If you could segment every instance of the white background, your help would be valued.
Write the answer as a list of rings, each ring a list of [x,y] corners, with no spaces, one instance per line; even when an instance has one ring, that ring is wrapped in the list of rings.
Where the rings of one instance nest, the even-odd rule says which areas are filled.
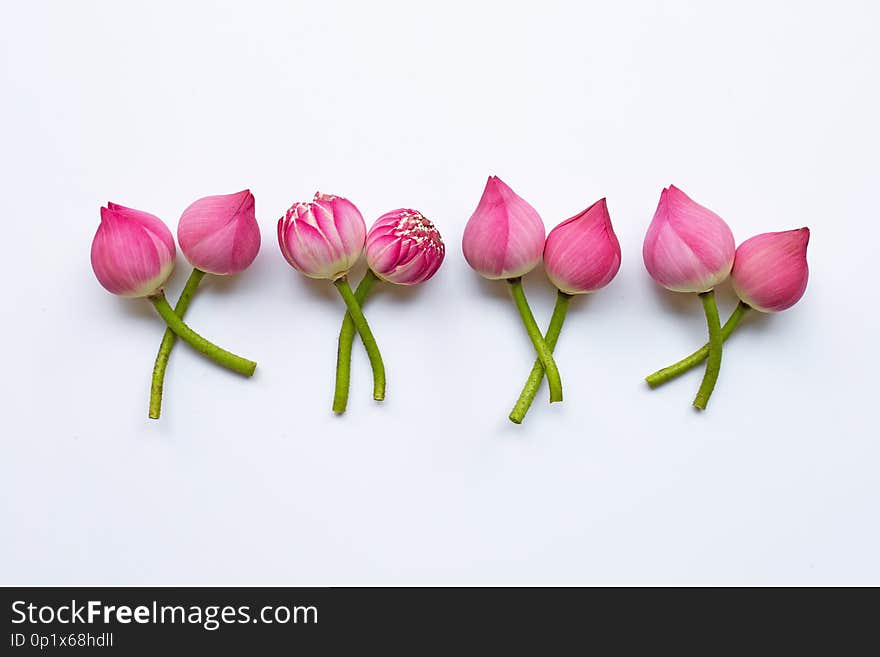
[[[469,3],[20,2],[3,4],[0,180],[4,272],[0,578],[1,583],[508,584],[703,584],[880,583],[880,446],[871,416],[876,405],[878,202],[878,10],[875,2],[697,2]],[[111,297],[94,280],[88,254],[102,204],[109,200],[156,213],[171,226],[194,198],[248,188],[255,193],[264,247],[251,269],[232,280],[210,279],[195,300],[188,320],[206,336],[260,362],[252,381],[229,374],[180,345],[172,355],[161,421],[146,418],[150,371],[163,328],[147,302]],[[652,393],[641,378],[703,343],[706,328],[698,299],[658,289],[642,267],[641,243],[662,187],[672,182],[726,218],[739,241],[760,232],[810,226],[810,284],[802,302],[782,315],[751,317],[726,347],[720,381],[705,415],[689,406],[701,378],[696,371]],[[461,258],[460,237],[489,173],[500,176],[539,210],[549,228],[605,195],[623,248],[623,268],[607,290],[573,302],[557,353],[567,401],[550,408],[543,388],[523,427],[505,419],[534,356],[503,283],[483,282]],[[367,358],[356,344],[350,408],[343,418],[330,414],[336,335],[344,307],[329,284],[304,279],[283,261],[277,246],[274,223],[290,204],[318,190],[349,196],[370,220],[393,207],[416,207],[435,221],[449,245],[446,263],[434,279],[414,290],[380,290],[366,308],[387,363],[388,401],[373,404]],[[542,326],[549,319],[554,293],[540,269],[526,277],[526,288]],[[168,293],[175,299],[189,271],[181,254]],[[727,284],[719,294],[724,317],[736,303]]]

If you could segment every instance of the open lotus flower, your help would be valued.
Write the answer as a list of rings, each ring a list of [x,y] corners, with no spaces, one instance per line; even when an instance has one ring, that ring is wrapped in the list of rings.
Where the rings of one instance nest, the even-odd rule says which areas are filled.
[[[173,269],[176,250],[172,233],[162,221],[151,214],[109,202],[107,206],[100,209],[101,222],[94,237],[91,250],[91,261],[94,272],[102,286],[113,294],[129,298],[147,297],[157,293],[168,279]]]
[[[196,200],[185,209],[179,221],[177,233],[182,253],[194,268],[174,309],[175,314],[182,319],[187,311],[195,292],[206,273],[218,275],[230,275],[240,273],[249,267],[256,257],[261,245],[260,231],[255,215],[255,198],[248,189],[237,193],[209,196]],[[159,419],[161,411],[165,372],[177,338],[172,330],[167,329],[163,337],[155,363],[152,381],[149,418]]]
[[[544,249],[544,264],[547,275],[558,290],[556,304],[544,339],[551,352],[555,349],[567,312],[572,295],[591,293],[607,285],[619,271],[621,260],[621,249],[613,229],[605,198],[603,198],[576,215],[556,226],[548,235]],[[538,358],[509,417],[517,425],[522,422],[532,403],[544,374],[544,368]]]
[[[663,286],[674,291],[699,293],[707,319],[710,346],[704,378],[694,402],[696,409],[705,409],[714,388],[720,369],[722,353],[721,329],[713,288],[729,276],[734,261],[735,243],[731,230],[721,217],[695,202],[674,185],[662,191],[658,206],[645,238],[643,249],[644,263],[650,275]]]
[[[737,249],[731,277],[734,289],[741,300],[750,307],[764,313],[779,312],[792,306],[800,300],[806,290],[809,274],[806,256],[810,235],[809,229],[805,227],[794,230],[760,234],[745,241]]]
[[[412,209],[401,208],[384,214],[374,223],[366,237],[366,256],[368,269],[354,293],[356,301],[362,305],[378,281],[407,286],[421,284],[435,275],[444,260],[445,246],[435,225],[421,213]],[[346,314],[340,329],[333,411],[340,414],[345,412],[349,395],[351,353],[355,327],[350,314]]]
[[[91,260],[96,277],[104,287],[115,294],[126,297],[147,297],[171,330],[197,350],[221,365],[247,376],[253,375],[256,363],[229,352],[210,342],[195,332],[181,320],[182,313],[175,313],[166,300],[162,287],[173,269],[175,250],[173,236],[165,224],[154,215],[109,202],[107,207],[101,207],[101,222],[92,243]],[[151,394],[151,417],[155,417],[153,405],[156,394],[161,398],[161,385],[157,392],[155,378]]]
[[[464,256],[469,265],[482,276],[490,280],[506,279],[525,327],[548,378],[551,402],[562,401],[562,385],[557,366],[535,320],[523,290],[521,277],[535,268],[541,259],[544,246],[545,230],[543,222],[533,207],[496,176],[490,176],[477,207],[467,223],[463,234],[462,247]]]
[[[367,350],[373,372],[373,396],[376,401],[384,400],[386,383],[384,364],[378,346],[357,299],[348,282],[347,275],[363,253],[366,239],[366,227],[361,213],[353,203],[342,197],[318,192],[312,201],[295,203],[278,222],[278,238],[281,252],[290,265],[310,278],[331,280],[347,305],[348,313]]]

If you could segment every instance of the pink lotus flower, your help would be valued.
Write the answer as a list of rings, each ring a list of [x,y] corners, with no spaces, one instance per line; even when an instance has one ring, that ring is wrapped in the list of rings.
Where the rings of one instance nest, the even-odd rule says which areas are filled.
[[[177,233],[181,249],[187,259],[194,267],[206,272],[220,275],[235,274],[245,270],[254,260],[259,250],[261,241],[260,232],[255,216],[255,198],[248,189],[234,194],[209,196],[197,200],[184,210],[179,222]]]
[[[547,376],[551,403],[562,401],[562,385],[557,365],[529,306],[522,284],[522,276],[530,271],[540,262],[544,250],[545,227],[536,210],[496,176],[490,176],[478,205],[465,227],[462,244],[465,259],[472,268],[487,279],[505,279],[510,286],[512,296],[540,363]]]
[[[172,272],[176,250],[172,234],[165,224],[154,215],[108,202],[107,208],[101,207],[101,222],[94,237],[91,249],[91,261],[94,272],[100,283],[111,293],[125,297],[148,297],[158,292]]]
[[[306,276],[331,280],[345,302],[351,324],[360,335],[372,366],[374,383],[373,396],[378,402],[385,397],[385,369],[377,343],[360,305],[369,289],[363,285],[360,298],[351,288],[346,275],[365,249],[366,227],[361,213],[350,201],[341,197],[316,193],[313,202],[294,204],[278,222],[278,238],[282,253],[291,265]],[[340,337],[339,354],[350,350],[350,345],[346,346]],[[341,384],[337,373],[337,391]],[[347,391],[347,377],[344,383]]]
[[[340,414],[346,411],[349,392],[352,343],[355,333],[357,320],[351,312],[352,304],[363,305],[376,283],[384,281],[400,285],[415,285],[426,281],[434,275],[442,264],[445,254],[445,246],[434,224],[418,211],[402,208],[385,213],[375,221],[366,237],[366,256],[369,268],[360,282],[348,303],[349,311],[344,317],[339,336],[337,354],[336,381],[332,411]],[[375,354],[370,356],[374,373],[374,399],[384,399],[384,371],[377,348]],[[371,346],[368,340],[363,341],[370,355]],[[346,297],[346,283],[340,289]]]
[[[178,225],[178,238],[182,251],[194,268],[174,309],[174,313],[182,320],[205,272],[220,275],[236,274],[246,269],[254,260],[259,250],[261,241],[260,231],[255,216],[255,200],[249,189],[233,194],[208,196],[194,202],[184,210]],[[149,415],[156,420],[160,416],[166,367],[176,340],[174,331],[169,328],[164,335],[154,366]]]
[[[644,263],[651,276],[661,285],[671,290],[681,292],[704,292],[712,289],[727,278],[733,265],[735,246],[733,234],[723,219],[710,210],[696,203],[674,185],[662,191],[658,206],[645,238],[643,249]]]
[[[558,290],[556,303],[546,331],[543,337],[548,351],[552,354],[560,335],[572,295],[589,293],[604,287],[614,278],[621,265],[621,249],[613,229],[607,208],[606,199],[602,198],[583,211],[557,225],[548,235],[543,254],[546,274]],[[513,423],[520,424],[531,406],[546,370],[539,356],[536,360],[519,397],[508,417]]]
[[[810,230],[806,227],[794,230],[760,234],[745,241],[737,249],[731,277],[734,289],[741,300],[756,310],[767,313],[785,310],[795,304],[804,295],[809,275],[806,252],[810,236]]]
[[[580,213],[556,226],[548,235],[544,249],[545,270],[552,283],[561,291],[570,294],[582,294],[597,290],[608,284],[618,272],[621,262],[621,249],[613,228],[604,197]]]
[[[366,244],[366,256],[369,267],[380,279],[400,285],[412,285],[421,283],[432,277],[442,264],[445,254],[445,247],[439,233],[432,222],[417,211],[409,209],[397,209],[382,215],[374,224],[367,235]]]
[[[335,280],[344,275],[358,260],[364,248],[367,228],[360,212],[348,199],[336,196],[316,193],[313,202],[294,204],[278,222],[278,237],[281,250],[285,258],[295,269],[312,278]]]
[[[487,279],[507,279],[520,277],[533,269],[541,260],[544,245],[545,229],[543,222],[534,208],[496,176],[490,176],[478,205],[465,228],[462,245],[465,258],[470,266]]]

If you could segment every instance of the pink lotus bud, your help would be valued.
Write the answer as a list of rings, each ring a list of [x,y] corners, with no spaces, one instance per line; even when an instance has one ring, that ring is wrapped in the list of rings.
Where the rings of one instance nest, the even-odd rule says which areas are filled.
[[[96,276],[101,284],[111,293],[126,297],[145,297],[156,293],[169,277],[173,269],[176,250],[173,237],[167,226],[159,219],[153,215],[108,202],[107,208],[101,207],[101,222],[94,237],[91,250],[91,263]]]
[[[560,291],[570,294],[588,293],[602,288],[612,280],[620,268],[621,260],[621,249],[613,229],[604,197],[580,213],[556,226],[548,235],[544,250],[544,263],[546,272],[551,281]]]
[[[206,272],[222,275],[239,273],[251,265],[259,250],[261,241],[260,232],[255,216],[255,198],[248,189],[234,194],[210,196],[199,199],[185,209],[179,221],[177,234],[180,247],[186,258],[194,267]]]
[[[662,191],[658,206],[645,238],[643,249],[643,259],[649,274],[661,285],[671,290],[681,292],[704,292],[712,289],[727,278],[732,268],[735,250],[735,242],[731,230],[721,217],[710,210],[696,203],[674,185]]]
[[[295,269],[312,278],[335,280],[346,274],[357,261],[363,251],[366,237],[366,225],[360,212],[349,200],[338,196],[316,193],[313,202],[294,204],[278,222],[278,237],[281,250],[286,259]]]
[[[389,282],[401,285],[413,285],[421,283],[432,277],[442,264],[445,253],[445,247],[439,233],[432,222],[417,211],[410,209],[398,209],[382,215],[374,224],[367,235],[366,244],[366,256],[369,267],[378,277]]]
[[[794,230],[760,234],[745,241],[736,250],[735,260],[731,276],[734,289],[739,298],[751,307],[762,312],[779,312],[792,306],[803,296],[808,282],[808,268],[806,252],[810,236],[810,230],[806,227]]]
[[[545,227],[536,210],[496,176],[490,176],[478,205],[466,226],[462,243],[464,256],[469,265],[485,278],[494,279],[517,278],[529,272],[540,262],[544,245]]]

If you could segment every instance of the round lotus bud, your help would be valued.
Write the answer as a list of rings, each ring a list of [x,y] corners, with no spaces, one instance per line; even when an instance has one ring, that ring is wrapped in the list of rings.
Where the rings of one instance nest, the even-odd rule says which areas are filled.
[[[366,238],[366,259],[371,270],[382,280],[401,285],[414,285],[426,281],[436,273],[443,261],[445,254],[445,247],[439,233],[432,222],[417,211],[410,209],[397,209],[383,215],[373,224]]]
[[[804,295],[809,275],[806,253],[810,235],[809,229],[805,227],[794,230],[761,234],[748,239],[737,248],[731,278],[734,289],[739,298],[751,307],[762,312],[779,312],[792,306]]]
[[[92,243],[91,261],[94,272],[101,285],[111,293],[125,297],[144,297],[152,295],[160,289],[172,272],[176,250],[172,234],[165,224],[154,215],[108,202],[107,207],[101,207],[101,221]]]
[[[681,292],[704,292],[712,289],[727,278],[733,265],[735,246],[733,234],[723,219],[710,210],[696,203],[674,185],[662,191],[658,206],[645,238],[643,249],[643,259],[649,274],[661,285],[671,290]]]
[[[181,250],[187,259],[194,267],[206,272],[222,275],[235,274],[245,270],[254,260],[259,250],[261,241],[260,232],[255,216],[255,198],[248,189],[234,194],[209,196],[197,200],[184,210],[178,225],[177,235]]]
[[[605,286],[614,278],[621,265],[621,249],[613,228],[604,197],[580,213],[556,226],[548,235],[544,250],[544,262],[545,270],[552,283],[561,291],[570,294],[580,294],[592,292]]]
[[[312,278],[335,280],[346,274],[357,261],[363,251],[366,237],[366,225],[360,212],[349,200],[338,196],[316,193],[313,202],[294,204],[278,222],[278,237],[281,250],[285,258],[295,269]]]
[[[545,230],[544,224],[534,208],[497,177],[492,176],[488,180],[478,206],[466,225],[462,243],[464,256],[469,265],[481,275],[489,279],[517,278],[529,272],[540,262],[544,246]]]

